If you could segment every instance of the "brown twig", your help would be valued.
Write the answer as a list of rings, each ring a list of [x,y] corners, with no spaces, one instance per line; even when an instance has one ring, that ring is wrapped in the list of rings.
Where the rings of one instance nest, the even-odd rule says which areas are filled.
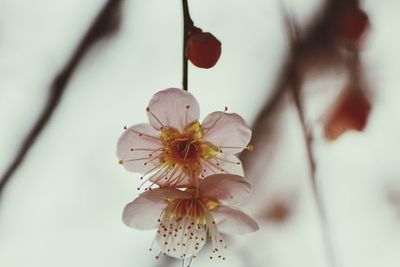
[[[254,166],[255,158],[266,155],[259,155],[258,151],[263,151],[266,146],[272,143],[267,140],[273,140],[272,132],[276,125],[278,114],[278,108],[282,102],[283,97],[288,86],[289,77],[293,71],[304,72],[313,68],[322,69],[326,66],[331,66],[342,62],[340,51],[337,45],[335,26],[335,20],[343,5],[349,2],[358,2],[355,0],[326,0],[319,13],[316,14],[313,22],[300,33],[297,32],[296,25],[290,25],[297,38],[296,42],[290,47],[287,58],[282,66],[279,76],[271,90],[271,93],[266,100],[253,123],[253,132],[252,143],[256,149],[251,153],[245,152],[240,157],[243,162],[243,166],[251,172]],[[266,165],[264,163],[252,178],[260,177]]]
[[[188,0],[182,0],[183,14],[183,46],[182,51],[183,51],[182,55],[183,67],[183,76],[182,80],[183,90],[188,91],[188,60],[186,56],[186,46],[189,33],[189,32],[193,27],[193,22],[190,16],[190,14],[188,6]]]
[[[102,38],[111,34],[118,30],[120,22],[120,8],[123,0],[109,0],[97,16],[68,62],[59,74],[57,74],[53,81],[49,90],[49,96],[46,104],[40,116],[24,140],[17,154],[3,175],[0,182],[0,195],[15,172],[23,162],[25,157],[36,140],[49,121],[56,108],[60,102],[69,82],[77,67],[91,47]]]
[[[316,165],[315,158],[313,152],[312,145],[313,139],[311,131],[307,127],[307,123],[306,125],[304,110],[300,95],[301,86],[297,80],[293,79],[291,86],[290,86],[295,106],[299,119],[304,137],[308,162],[309,166],[310,174],[310,182],[315,203],[316,203],[317,213],[319,217],[321,223],[322,235],[325,248],[327,256],[327,259],[329,266],[334,267],[336,266],[335,256],[333,242],[330,233],[329,229],[330,229],[322,196],[321,195],[316,178]]]
[[[313,68],[320,71],[326,67],[330,68],[335,67],[342,67],[346,64],[347,60],[340,51],[342,49],[336,26],[337,20],[345,6],[351,4],[358,4],[358,0],[327,0],[320,13],[315,16],[314,23],[300,33],[292,20],[287,25],[291,34],[292,41],[286,62],[283,67],[271,95],[259,113],[253,125],[253,138],[252,143],[255,144],[256,150],[264,151],[267,144],[272,144],[267,140],[274,140],[271,136],[270,132],[276,124],[278,115],[277,109],[286,90],[291,90],[298,115],[304,136],[307,154],[307,159],[310,170],[310,183],[318,214],[321,223],[322,235],[326,251],[328,264],[332,267],[337,265],[331,236],[324,203],[319,190],[316,178],[316,164],[312,148],[312,144],[313,140],[311,132],[308,131],[305,119],[304,112],[300,95],[301,89],[301,81],[307,71]],[[260,173],[264,170],[265,165],[257,165],[257,157],[264,156],[256,153],[242,153],[241,158],[246,169],[254,173],[251,169],[255,166],[262,170],[256,170],[256,175],[252,178],[261,177]]]

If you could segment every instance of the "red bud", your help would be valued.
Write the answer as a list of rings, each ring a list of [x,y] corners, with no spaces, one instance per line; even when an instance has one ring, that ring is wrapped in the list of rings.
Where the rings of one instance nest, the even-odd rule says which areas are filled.
[[[221,54],[221,44],[218,39],[214,37],[210,32],[204,32],[200,29],[196,28],[191,31],[187,42],[186,49],[186,57],[196,66],[200,68],[210,68],[214,66],[217,62]]]
[[[346,39],[350,41],[356,42],[360,40],[362,36],[366,31],[369,24],[369,20],[367,14],[361,9],[357,6],[347,6],[342,12],[339,17],[338,22],[338,29],[340,34]]]
[[[352,130],[361,131],[365,128],[371,108],[370,102],[366,95],[362,90],[358,89],[354,89],[350,88],[345,90],[336,102],[333,112],[329,116],[325,125],[325,135],[327,139],[334,140],[347,131]]]

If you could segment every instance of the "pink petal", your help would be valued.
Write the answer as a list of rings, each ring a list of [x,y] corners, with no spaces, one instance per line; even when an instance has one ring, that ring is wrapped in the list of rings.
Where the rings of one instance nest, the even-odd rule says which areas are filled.
[[[167,205],[166,198],[177,199],[184,199],[193,197],[190,193],[176,189],[166,188],[156,189],[148,190],[142,194],[132,202],[126,205],[123,214],[123,220],[125,224],[136,229],[145,230],[157,228],[158,224],[158,220],[162,212]]]
[[[123,212],[123,222],[128,226],[136,229],[143,230],[148,230],[152,229],[157,228],[158,224],[158,220],[161,214],[167,203],[165,202],[155,202],[144,197],[140,196],[131,203],[127,204]]]
[[[153,129],[150,124],[138,124],[127,129],[120,137],[117,144],[117,157],[123,161],[123,165],[128,171],[144,173],[160,165],[159,159],[155,159],[160,152],[163,146],[159,138],[160,133]]]
[[[117,144],[117,156],[122,161],[124,166],[128,171],[145,173],[161,165],[160,160],[156,158],[161,152],[163,146],[159,138],[160,133],[153,129],[150,124],[143,123],[135,125],[127,129],[120,137]]]
[[[214,198],[218,200],[222,203],[226,205],[235,205],[240,203],[249,196],[251,191],[251,187],[249,183],[242,177],[237,175],[223,174],[218,174],[216,175],[212,175],[202,180],[199,186],[200,191],[203,196]]]
[[[158,92],[151,98],[148,108],[148,115],[150,123],[156,130],[161,130],[161,127],[172,127],[180,131],[184,129],[186,125],[192,122],[198,121],[199,117],[199,107],[198,103],[192,94],[181,89],[174,88],[170,88]]]
[[[225,153],[231,154],[235,154],[241,152],[248,144],[250,140],[251,136],[251,129],[247,125],[243,118],[237,114],[233,113],[215,112],[210,114],[203,120],[202,125],[205,134],[203,138],[207,141],[213,144],[219,148]]]
[[[238,210],[224,206],[220,206],[217,210],[212,212],[212,215],[217,225],[218,229],[221,233],[230,234],[244,234],[253,232],[258,231],[259,227],[256,221],[255,221],[250,217],[246,214]]]
[[[244,176],[244,173],[241,161],[239,160],[237,156],[229,154],[224,153],[220,153],[217,157],[210,158],[204,161],[203,168],[201,178],[202,178],[206,177],[210,175],[222,173],[229,174],[233,174],[241,176]]]

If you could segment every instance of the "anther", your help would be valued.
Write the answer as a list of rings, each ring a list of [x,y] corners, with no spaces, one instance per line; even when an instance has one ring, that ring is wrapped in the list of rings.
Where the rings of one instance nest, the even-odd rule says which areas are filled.
[[[190,107],[190,105],[188,105],[187,104],[186,109],[189,109]]]
[[[246,150],[253,151],[254,148],[253,145],[249,145],[246,147],[248,149]]]
[[[122,164],[120,165],[124,164],[124,161],[123,160],[119,160],[119,164]]]
[[[149,112],[150,110],[149,106],[148,108],[147,106],[146,111]]]
[[[228,107],[226,105],[224,109],[225,112],[228,111]]]
[[[124,129],[127,130],[127,126],[124,126]]]

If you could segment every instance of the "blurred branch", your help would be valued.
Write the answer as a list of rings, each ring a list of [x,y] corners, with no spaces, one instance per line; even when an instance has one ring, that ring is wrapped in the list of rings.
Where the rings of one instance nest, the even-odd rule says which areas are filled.
[[[317,186],[316,175],[316,165],[312,147],[312,134],[307,130],[302,102],[300,97],[301,91],[301,85],[306,73],[311,69],[316,69],[320,72],[322,68],[342,65],[346,65],[347,61],[341,52],[341,44],[337,29],[337,20],[344,6],[349,5],[359,5],[358,0],[326,0],[320,11],[315,17],[312,23],[301,32],[298,26],[284,9],[285,22],[289,33],[289,39],[290,43],[288,55],[276,82],[269,97],[260,111],[253,125],[253,135],[252,142],[255,147],[255,152],[250,153],[246,152],[240,155],[249,177],[255,182],[262,177],[266,167],[265,160],[259,160],[268,157],[268,153],[265,153],[267,146],[273,145],[276,136],[273,135],[273,131],[278,121],[279,115],[277,111],[281,103],[286,90],[291,90],[296,108],[304,135],[308,161],[310,169],[310,181],[314,198],[316,203],[318,215],[320,219],[324,244],[327,254],[328,262],[331,267],[336,266],[333,244],[330,236],[327,218],[325,208]],[[263,162],[257,165],[257,161]]]
[[[49,94],[47,102],[40,116],[24,140],[18,152],[2,177],[0,183],[0,194],[2,193],[5,187],[12,177],[15,172],[23,162],[26,155],[38,137],[49,121],[56,108],[60,102],[69,82],[75,71],[84,57],[93,45],[102,38],[111,34],[117,31],[119,27],[121,19],[120,11],[122,0],[108,0],[93,22],[91,26],[80,42],[75,51],[60,73],[57,74],[53,81],[49,90]]]
[[[290,84],[290,76],[295,72],[301,79],[309,69],[316,69],[320,71],[327,67],[336,66],[342,64],[344,60],[342,51],[337,37],[336,20],[343,6],[352,3],[358,3],[358,0],[326,0],[320,10],[314,17],[311,23],[306,27],[300,31],[298,26],[292,21],[287,25],[290,31],[290,39],[295,35],[296,41],[291,40],[287,57],[283,64],[279,75],[269,95],[253,123],[253,136],[251,141],[255,148],[252,152],[243,152],[240,157],[247,172],[253,175],[246,174],[255,182],[256,177],[261,177],[267,165],[266,163],[257,165],[257,159],[268,156],[259,154],[266,151],[268,146],[272,146],[274,142],[274,130],[278,121],[279,114],[278,110],[282,103],[283,97]],[[284,9],[284,14],[287,14]]]
[[[297,113],[299,118],[305,141],[307,155],[307,159],[309,164],[310,174],[310,182],[315,203],[317,208],[317,212],[321,223],[322,235],[326,251],[329,266],[334,267],[336,266],[335,256],[333,242],[330,233],[329,228],[329,224],[327,218],[325,207],[320,191],[318,188],[316,177],[316,165],[315,158],[313,153],[312,146],[313,139],[311,131],[307,127],[305,119],[304,110],[300,96],[301,86],[295,77],[292,77],[290,86],[294,101]]]

